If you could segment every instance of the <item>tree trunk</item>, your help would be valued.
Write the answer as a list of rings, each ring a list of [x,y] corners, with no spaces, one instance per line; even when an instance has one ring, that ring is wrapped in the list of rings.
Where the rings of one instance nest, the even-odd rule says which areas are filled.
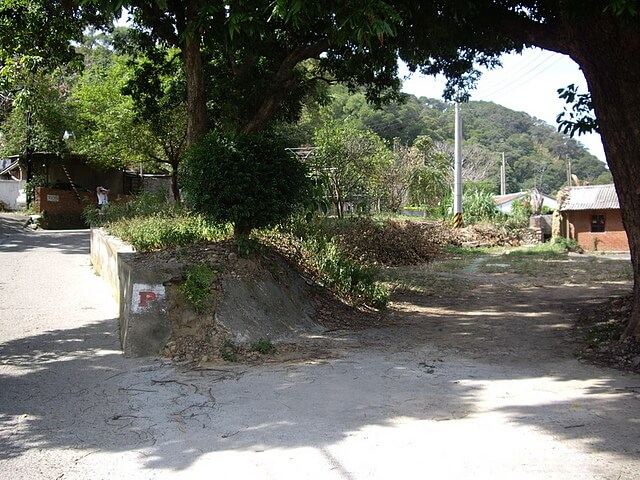
[[[575,47],[571,54],[583,70],[589,86],[609,167],[612,174],[621,207],[623,220],[629,241],[634,277],[633,300],[631,318],[624,335],[640,337],[640,125],[640,92],[637,81],[640,76],[640,36],[634,27],[623,25],[624,19],[606,21],[601,19],[593,24],[580,26]]]
[[[172,164],[171,181],[171,187],[174,200],[176,204],[180,204],[181,200],[180,192],[178,182],[178,166],[177,162],[174,164]]]
[[[328,48],[329,44],[325,38],[315,43],[308,45],[299,46],[289,53],[282,61],[277,72],[271,82],[271,85],[265,93],[261,104],[253,116],[242,128],[242,132],[246,134],[258,133],[270,125],[286,97],[292,93],[299,85],[299,81],[294,72],[298,64],[304,60],[318,57]]]
[[[208,127],[207,123],[206,98],[203,63],[202,56],[200,50],[200,36],[195,34],[190,38],[186,39],[182,47],[186,81],[187,97],[187,146],[193,145],[199,138],[207,132]]]
[[[249,237],[253,229],[250,224],[246,221],[239,221],[233,225],[234,231],[234,236],[236,239],[240,237]]]

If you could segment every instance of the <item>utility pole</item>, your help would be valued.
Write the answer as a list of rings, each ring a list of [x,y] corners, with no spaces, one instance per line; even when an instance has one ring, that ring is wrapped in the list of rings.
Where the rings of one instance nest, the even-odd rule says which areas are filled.
[[[500,182],[501,180],[501,195],[506,195],[506,170],[505,155],[503,151],[502,154],[501,176]]]
[[[460,107],[458,102],[455,103],[455,146],[454,169],[454,207],[453,211],[454,215],[454,228],[458,229],[463,226],[462,188],[462,123],[460,113]]]
[[[567,183],[570,188],[572,185],[572,172],[571,159],[567,156],[566,155],[566,159],[567,179]]]

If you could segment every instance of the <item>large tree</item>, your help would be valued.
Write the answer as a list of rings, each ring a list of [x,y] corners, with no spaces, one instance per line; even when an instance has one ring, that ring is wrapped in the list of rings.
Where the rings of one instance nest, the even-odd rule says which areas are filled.
[[[389,152],[383,140],[372,131],[361,129],[353,124],[333,121],[329,120],[324,126],[316,131],[314,138],[314,143],[318,148],[315,153],[314,169],[326,177],[329,190],[328,195],[334,204],[338,217],[343,217],[345,210],[345,203],[349,202],[355,205],[370,203],[376,192],[376,187],[381,179],[381,174],[389,165]]]
[[[12,153],[25,153],[27,162],[27,178],[31,177],[30,154],[36,149],[59,152],[64,151],[62,137],[66,124],[66,113],[63,107],[63,100],[67,93],[64,75],[82,67],[82,58],[77,53],[72,42],[81,40],[85,28],[89,25],[103,26],[110,21],[110,17],[101,13],[91,5],[76,5],[72,2],[56,0],[0,0],[0,113],[5,124],[2,129],[10,136],[4,146]]]
[[[640,187],[640,163],[637,156],[640,151],[640,90],[637,84],[640,68],[640,2],[636,0],[597,0],[586,2],[574,0],[546,0],[512,1],[479,0],[431,2],[404,0],[397,3],[403,11],[404,31],[399,35],[401,55],[413,68],[428,73],[443,73],[451,79],[447,92],[450,96],[464,96],[467,87],[478,75],[477,64],[494,65],[499,55],[506,52],[517,52],[527,47],[534,46],[568,55],[581,67],[587,81],[607,158],[619,198],[629,239],[634,273],[634,299],[631,319],[627,331],[628,335],[640,336]]]
[[[395,50],[384,45],[384,39],[393,34],[398,18],[388,3],[380,0],[367,0],[346,4],[336,0],[328,2],[303,2],[299,0],[206,2],[199,0],[129,1],[93,0],[98,3],[119,7],[123,5],[129,9],[134,26],[156,39],[180,49],[185,69],[189,126],[187,140],[190,145],[221,119],[208,117],[207,105],[212,89],[223,87],[225,101],[242,105],[242,111],[235,113],[238,123],[234,128],[244,133],[260,132],[272,123],[290,98],[302,95],[317,82],[330,78],[368,87],[371,98],[377,99],[397,90],[399,83],[395,76],[397,69]],[[215,75],[207,76],[207,69],[212,67]]]

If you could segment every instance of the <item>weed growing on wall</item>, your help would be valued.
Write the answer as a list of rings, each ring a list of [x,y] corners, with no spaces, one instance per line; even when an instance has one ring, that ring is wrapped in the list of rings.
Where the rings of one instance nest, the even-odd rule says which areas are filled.
[[[253,343],[250,350],[264,355],[275,353],[276,349],[272,342],[268,339],[261,338],[257,341]]]
[[[216,270],[207,265],[199,264],[193,265],[188,269],[185,282],[179,286],[179,292],[192,304],[196,312],[201,313],[211,306],[212,300],[212,284],[217,275]]]

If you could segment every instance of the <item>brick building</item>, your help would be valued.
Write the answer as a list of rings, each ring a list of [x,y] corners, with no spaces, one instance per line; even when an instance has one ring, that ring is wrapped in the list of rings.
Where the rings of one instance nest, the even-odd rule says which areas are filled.
[[[559,209],[561,216],[561,235],[576,240],[584,250],[616,251],[629,251],[629,245],[627,235],[623,225],[620,207],[615,187],[611,185],[600,185],[573,187],[559,196]]]

